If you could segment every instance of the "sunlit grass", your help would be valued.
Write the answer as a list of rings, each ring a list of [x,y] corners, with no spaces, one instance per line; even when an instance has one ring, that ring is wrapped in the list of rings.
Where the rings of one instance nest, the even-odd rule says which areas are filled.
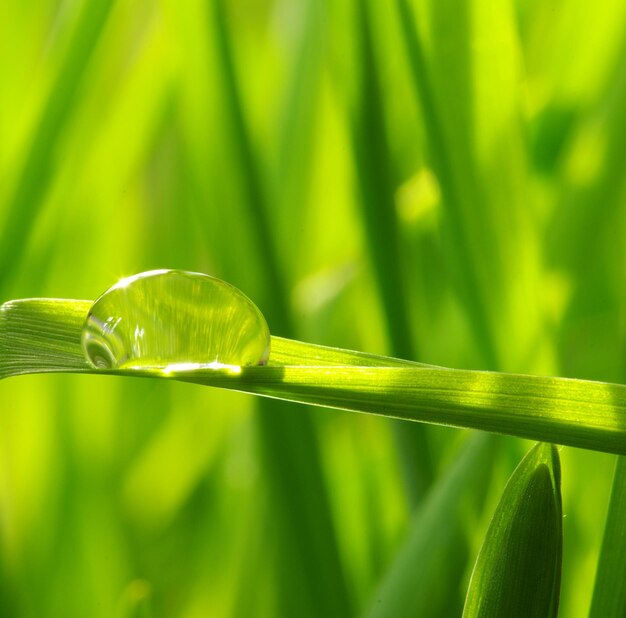
[[[238,286],[259,304],[274,335],[467,370],[483,369],[624,383],[624,148],[624,4],[614,0],[589,8],[578,0],[555,6],[513,1],[493,4],[400,0],[387,3],[262,0],[244,6],[228,0],[130,3],[42,0],[34,4],[6,1],[0,10],[0,230],[0,301],[29,297],[93,298],[124,276],[151,269],[180,268],[218,276]],[[484,502],[477,499],[460,532],[449,519],[430,538],[454,538],[455,566],[439,582],[446,587],[430,615],[455,616],[463,605],[458,573],[470,573],[488,519],[526,444],[507,439],[490,470],[454,466],[478,448],[455,430],[428,427],[422,453],[385,419],[266,402],[256,409],[247,395],[173,382],[80,376],[28,376],[0,382],[0,614],[40,617],[355,615],[374,609],[374,596],[415,545],[415,521],[446,501],[460,474],[492,479]],[[563,449],[564,547],[562,616],[588,615],[614,465],[607,455]],[[285,348],[286,365],[343,364],[341,354],[322,363],[312,348]],[[47,339],[52,354],[68,348],[63,332]],[[609,581],[593,602],[602,614],[611,595]],[[618,481],[609,523],[621,513]],[[612,523],[604,546],[619,549]],[[457,397],[479,397],[467,381]],[[83,320],[86,305],[76,306],[76,322]],[[32,349],[32,367],[46,359]],[[53,308],[44,302],[39,321]]]

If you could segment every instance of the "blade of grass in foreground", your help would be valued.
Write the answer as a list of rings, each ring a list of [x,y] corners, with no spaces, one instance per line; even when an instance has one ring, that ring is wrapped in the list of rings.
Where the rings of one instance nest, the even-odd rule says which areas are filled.
[[[464,618],[479,616],[536,617],[556,617],[558,610],[562,553],[562,512],[560,488],[560,467],[558,454],[554,446],[538,443],[526,456],[514,472],[506,486],[488,530],[473,571],[463,614]]]
[[[626,517],[626,458],[620,456],[617,460],[613,485],[601,551],[597,571],[591,609],[589,614],[590,618],[618,618],[626,615],[626,586],[624,586],[624,564],[626,564],[626,535],[624,524]]]
[[[166,377],[194,383],[226,388],[296,402],[424,422],[477,429],[600,451],[626,454],[626,386],[573,379],[439,368],[407,361],[324,347],[274,337],[270,366],[243,367],[238,371],[207,369],[189,371],[93,370],[84,358],[80,343],[82,323],[91,304],[87,301],[42,299],[28,299],[6,303],[0,309],[0,378],[27,373],[54,372],[85,372],[142,377]],[[319,365],[285,365],[285,361],[304,355],[308,347]],[[334,359],[341,359],[341,365],[332,364]]]

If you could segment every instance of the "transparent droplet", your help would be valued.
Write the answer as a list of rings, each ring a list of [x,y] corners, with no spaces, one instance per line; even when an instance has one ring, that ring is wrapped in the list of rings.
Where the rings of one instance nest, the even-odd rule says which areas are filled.
[[[84,324],[82,332],[82,346],[87,359],[95,368],[159,369],[166,373],[198,368],[236,367],[266,364],[269,355],[270,333],[261,311],[237,288],[216,278],[203,274],[177,270],[156,270],[138,274],[122,280],[108,290],[94,302]]]

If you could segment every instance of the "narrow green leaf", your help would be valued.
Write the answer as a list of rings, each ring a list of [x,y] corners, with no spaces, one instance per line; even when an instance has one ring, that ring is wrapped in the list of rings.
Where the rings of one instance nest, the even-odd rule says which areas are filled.
[[[0,378],[25,373],[55,371],[87,371],[88,367],[81,348],[80,335],[82,327],[92,302],[54,299],[31,299],[27,301],[16,301],[3,304],[0,308]]]
[[[413,341],[409,311],[403,280],[402,263],[398,243],[399,232],[394,200],[394,187],[390,164],[391,158],[384,124],[385,120],[369,14],[366,2],[360,2],[358,13],[359,47],[362,72],[359,97],[352,121],[352,135],[356,167],[361,196],[361,211],[376,281],[384,308],[384,315],[392,353],[403,358],[413,358],[417,356]],[[408,431],[394,424],[393,428],[400,455],[407,493],[413,506],[417,505],[433,479],[433,463],[424,427],[411,427]]]
[[[385,127],[384,111],[367,2],[360,2],[358,13],[358,24],[362,73],[358,105],[353,114],[352,135],[356,168],[361,196],[360,202],[362,216],[375,276],[384,310],[389,337],[394,353],[401,357],[414,358],[415,352],[411,330],[411,322],[403,277],[402,261],[398,244],[399,230],[394,199],[395,189],[390,161],[391,157]]]
[[[624,583],[624,566],[626,562],[626,529],[624,523],[626,519],[626,460],[623,456],[617,459],[612,491],[598,566],[590,614],[590,618],[621,618],[626,615],[626,587]]]
[[[350,613],[351,600],[341,561],[323,475],[317,435],[313,417],[308,413],[296,415],[287,404],[269,406],[267,402],[260,402],[256,417],[262,455],[273,497],[272,508],[281,530],[281,545],[277,553],[282,579],[289,579],[292,585],[282,587],[278,602],[285,615],[346,615]],[[224,0],[208,2],[210,14],[210,33],[215,44],[214,52],[220,71],[224,109],[241,174],[245,211],[252,225],[264,283],[266,315],[278,332],[289,335],[294,331],[284,270],[280,262],[270,217],[271,210],[264,176],[253,138],[253,131],[246,114],[246,105],[236,68],[234,42]],[[322,571],[327,575],[322,580],[318,576]]]
[[[560,465],[556,447],[538,443],[526,456],[514,472],[506,486],[488,530],[474,568],[463,614],[464,618],[502,616],[509,618],[556,617],[558,609],[562,553],[562,511],[560,489]]]
[[[456,589],[466,567],[467,554],[465,534],[468,518],[475,517],[480,507],[489,480],[495,445],[493,437],[486,434],[476,434],[469,439],[447,473],[440,477],[427,496],[423,504],[415,514],[408,536],[374,595],[367,615],[371,618],[395,618],[399,616],[433,616],[458,615],[462,601],[449,593]]]
[[[4,224],[2,244],[0,248],[0,270],[3,286],[15,271],[11,266],[18,263],[23,252],[30,227],[35,218],[50,181],[56,144],[76,104],[89,62],[114,4],[114,0],[95,0],[85,3],[79,20],[46,104],[34,132],[12,197],[9,202],[8,216]]]
[[[51,299],[27,299],[7,302],[0,307],[0,378],[28,373],[92,371],[84,357],[80,342],[80,335],[85,318],[94,301],[86,300]],[[327,366],[356,365],[366,367],[436,367],[431,365],[361,352],[323,346],[273,336],[269,365]]]
[[[280,324],[285,331],[289,332],[293,326],[286,301],[287,296],[284,277],[271,231],[269,216],[269,208],[263,178],[255,152],[250,130],[245,113],[245,103],[241,95],[236,70],[231,38],[228,28],[227,17],[223,0],[208,3],[211,7],[211,30],[216,46],[216,54],[221,71],[223,94],[232,140],[236,148],[238,162],[241,167],[246,211],[254,226],[258,254],[261,258],[269,297],[275,301],[270,307],[272,312],[266,311],[267,317]]]
[[[95,370],[86,363],[80,344],[82,323],[91,303],[87,301],[43,299],[28,299],[6,303],[0,308],[0,377],[41,372],[83,372],[142,377],[167,377],[189,382],[231,389],[296,402],[450,426],[464,427],[607,452],[626,454],[626,386],[574,379],[441,368],[272,337],[271,365],[243,368],[238,372],[212,369],[163,373],[143,370]],[[319,362],[317,366],[283,364],[305,354],[307,347]],[[343,364],[335,366],[333,358]]]
[[[451,241],[448,246],[454,257],[458,270],[456,282],[477,335],[476,340],[489,367],[497,367],[498,359],[488,319],[487,305],[480,291],[478,266],[472,255],[470,239],[464,225],[464,195],[459,177],[460,166],[455,167],[452,154],[455,146],[462,146],[461,139],[462,131],[457,130],[456,144],[450,136],[451,128],[445,126],[441,102],[446,102],[446,97],[436,97],[432,68],[428,64],[423,43],[408,0],[395,0],[402,30],[403,39],[410,67],[416,99],[421,105],[431,162],[440,184]],[[456,63],[459,75],[466,69],[466,61]],[[448,10],[448,3],[437,7],[443,14]],[[463,20],[458,20],[460,30],[464,30]],[[459,6],[456,10],[462,12],[468,9]],[[450,37],[441,37],[449,45]],[[463,84],[463,75],[456,78]],[[464,38],[465,33],[456,35]]]

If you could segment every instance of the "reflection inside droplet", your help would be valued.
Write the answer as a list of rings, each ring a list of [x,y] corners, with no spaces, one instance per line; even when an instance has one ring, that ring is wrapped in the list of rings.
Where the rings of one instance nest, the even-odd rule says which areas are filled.
[[[269,356],[270,340],[269,329],[262,313],[241,291],[227,283],[204,274],[175,270],[154,270],[123,279],[107,291],[92,305],[82,330],[82,346],[87,359],[95,368],[143,369],[158,370],[165,375],[197,369],[223,369],[238,370],[242,366],[265,364]]]

